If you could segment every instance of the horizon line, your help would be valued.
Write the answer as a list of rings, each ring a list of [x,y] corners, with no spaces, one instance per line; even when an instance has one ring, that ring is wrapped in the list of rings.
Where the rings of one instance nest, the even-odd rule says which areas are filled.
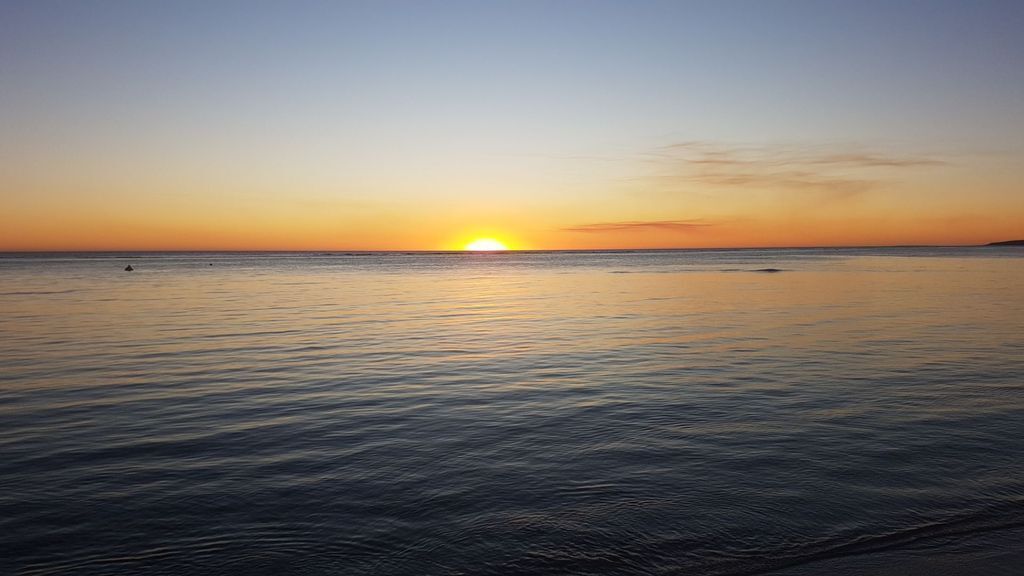
[[[335,255],[341,253],[419,253],[426,254],[449,253],[526,253],[549,252],[617,252],[670,251],[735,250],[782,250],[805,249],[855,249],[878,248],[955,248],[990,247],[1001,242],[1015,242],[1019,240],[1011,240],[977,244],[886,244],[791,246],[732,246],[704,247],[649,247],[514,249],[487,251],[478,251],[459,249],[328,249],[224,249],[212,248],[190,249],[88,249],[84,250],[68,249],[50,249],[0,250],[0,254],[58,254],[173,253],[319,253]]]

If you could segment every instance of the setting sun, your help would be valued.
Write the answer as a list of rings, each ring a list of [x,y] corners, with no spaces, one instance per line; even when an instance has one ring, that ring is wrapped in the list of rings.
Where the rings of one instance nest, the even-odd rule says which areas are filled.
[[[505,244],[497,240],[490,238],[481,238],[473,241],[466,245],[464,249],[468,251],[503,251],[508,250]]]

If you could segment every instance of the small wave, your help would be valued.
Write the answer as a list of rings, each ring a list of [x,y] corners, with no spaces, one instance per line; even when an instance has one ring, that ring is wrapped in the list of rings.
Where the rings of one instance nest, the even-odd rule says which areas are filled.
[[[882,534],[864,535],[841,543],[838,538],[806,548],[802,551],[794,550],[790,553],[772,554],[774,559],[765,561],[758,566],[736,571],[723,572],[721,576],[755,576],[772,573],[779,570],[826,560],[877,553],[903,548],[912,545],[926,545],[930,542],[939,542],[952,537],[966,537],[995,531],[1015,529],[1024,527],[1024,503],[1011,502],[969,514]]]
[[[0,292],[0,296],[28,296],[45,295],[66,294],[78,292],[78,289],[67,289],[65,290],[49,290],[27,291],[20,291]]]
[[[109,550],[78,554],[60,554],[28,564],[19,572],[26,575],[46,576],[81,572],[110,574],[115,573],[177,574],[184,573],[246,573],[245,568],[252,568],[261,573],[275,573],[284,567],[303,565],[311,573],[335,573],[342,564],[368,564],[387,555],[389,550],[356,535],[351,538],[328,538],[319,534],[315,525],[290,524],[286,526],[249,526],[235,535],[196,535],[175,539],[144,549],[131,549],[122,543],[114,543]]]

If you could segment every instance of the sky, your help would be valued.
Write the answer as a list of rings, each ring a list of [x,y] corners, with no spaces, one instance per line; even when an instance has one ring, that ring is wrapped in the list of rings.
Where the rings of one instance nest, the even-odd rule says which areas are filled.
[[[0,5],[0,250],[457,250],[476,238],[493,237],[516,249],[562,249],[973,244],[1024,237],[1024,1],[643,0],[264,2],[191,2],[1,0]]]

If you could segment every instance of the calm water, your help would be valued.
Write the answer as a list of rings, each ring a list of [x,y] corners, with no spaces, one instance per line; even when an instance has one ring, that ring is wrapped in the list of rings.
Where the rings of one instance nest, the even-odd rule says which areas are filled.
[[[0,574],[664,574],[668,575],[815,574],[1020,574],[1024,566],[1024,248],[711,251],[608,253],[302,255],[181,254],[0,256]]]

